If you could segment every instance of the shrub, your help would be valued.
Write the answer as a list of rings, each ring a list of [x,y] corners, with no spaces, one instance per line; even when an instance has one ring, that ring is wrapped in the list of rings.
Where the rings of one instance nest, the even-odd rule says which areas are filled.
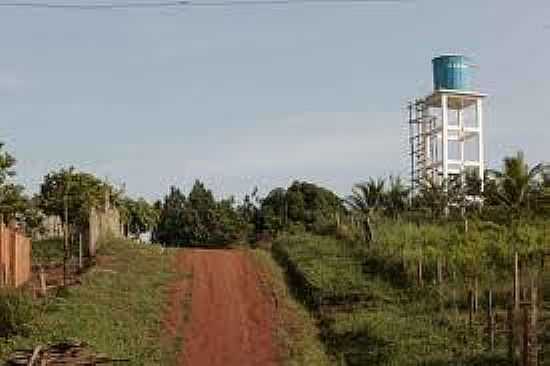
[[[0,337],[6,337],[14,335],[24,335],[28,333],[33,315],[33,302],[29,295],[19,290],[0,290]]]

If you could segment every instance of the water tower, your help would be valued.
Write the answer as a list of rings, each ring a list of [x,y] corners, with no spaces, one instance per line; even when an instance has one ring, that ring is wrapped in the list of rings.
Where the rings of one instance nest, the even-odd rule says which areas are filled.
[[[463,55],[443,55],[432,59],[434,88],[430,95],[413,101],[408,104],[409,132],[411,156],[411,187],[413,194],[417,189],[418,183],[423,180],[430,180],[440,184],[454,178],[464,179],[467,173],[471,172],[480,177],[483,189],[484,165],[483,119],[483,101],[487,95],[474,91],[472,84],[473,64]]]

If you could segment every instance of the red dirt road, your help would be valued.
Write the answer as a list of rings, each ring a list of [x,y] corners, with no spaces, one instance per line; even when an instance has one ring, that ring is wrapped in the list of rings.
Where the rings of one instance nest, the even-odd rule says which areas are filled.
[[[184,252],[179,261],[186,271],[192,272],[192,278],[188,288],[191,294],[191,299],[189,319],[185,327],[184,336],[183,352],[179,358],[179,366],[272,366],[278,364],[274,339],[274,316],[276,309],[273,301],[263,289],[260,274],[246,252],[235,250],[215,250],[189,249]]]

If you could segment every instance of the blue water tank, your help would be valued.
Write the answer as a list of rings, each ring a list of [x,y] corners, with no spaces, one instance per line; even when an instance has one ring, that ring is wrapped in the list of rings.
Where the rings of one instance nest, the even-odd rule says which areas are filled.
[[[443,55],[432,59],[433,67],[434,86],[435,90],[446,89],[455,90],[472,91],[472,66],[467,57],[460,55]]]

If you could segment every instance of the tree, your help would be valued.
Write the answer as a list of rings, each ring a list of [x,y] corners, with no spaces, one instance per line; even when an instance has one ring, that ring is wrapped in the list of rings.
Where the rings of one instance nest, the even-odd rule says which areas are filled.
[[[0,141],[0,186],[4,185],[8,178],[15,176],[15,172],[14,168],[16,164],[16,159],[12,155],[5,151],[3,151],[5,144]]]
[[[518,214],[525,210],[530,210],[532,204],[543,191],[543,175],[545,164],[539,164],[531,168],[525,161],[523,152],[519,152],[514,156],[504,158],[502,171],[492,170],[488,171],[489,180],[486,185],[485,195],[489,204],[504,206],[513,214]]]
[[[28,198],[24,194],[24,187],[20,185],[9,183],[0,185],[0,214],[6,219],[13,219],[17,216],[23,214],[26,210],[28,206]]]
[[[157,206],[159,210],[159,219],[158,224],[154,232],[154,239],[162,243],[175,245],[185,241],[186,235],[184,225],[184,212],[186,205],[186,197],[178,188],[171,186],[168,194],[164,198],[163,202],[158,202]]]
[[[111,200],[111,195],[116,193],[113,187],[103,182],[90,173],[78,172],[74,167],[70,168],[52,172],[46,175],[40,188],[39,201],[39,205],[46,215],[55,215],[60,217],[64,223],[65,219],[64,214],[66,204],[69,212],[68,220],[68,224],[80,228],[85,228],[88,224],[89,215],[92,208],[100,206],[104,204],[106,198]]]
[[[336,223],[335,217],[346,212],[342,199],[328,189],[306,182],[295,181],[287,189],[281,188],[273,189],[261,202],[261,214],[263,227],[259,228],[260,231],[265,230],[273,234],[281,230],[287,229],[292,225],[302,227],[306,230],[321,233],[325,232]]]
[[[358,215],[362,219],[366,242],[370,242],[374,241],[374,233],[372,223],[374,213],[382,207],[384,195],[385,180],[380,178],[376,180],[371,178],[366,182],[357,184],[353,187],[351,195],[347,197],[346,201],[354,213]]]
[[[16,160],[12,155],[5,151],[3,151],[4,147],[4,144],[0,142],[0,217],[4,217],[2,220],[15,218],[17,214],[20,214],[24,212],[27,206],[28,200],[24,195],[24,186],[9,182],[10,178],[14,177],[16,173],[14,168],[16,164]]]
[[[203,183],[197,180],[187,198],[177,187],[171,187],[168,195],[164,198],[164,202],[160,206],[159,222],[154,233],[155,239],[168,245],[181,246],[199,245],[206,246],[217,246],[224,245],[241,240],[246,232],[246,223],[235,207],[235,202],[233,198],[216,200],[211,191],[207,189]]]
[[[121,199],[119,210],[121,211],[121,215],[127,227],[128,234],[139,235],[153,229],[157,225],[159,213],[155,208],[155,207],[142,198],[135,200],[128,197],[125,197]]]
[[[384,194],[383,199],[383,203],[384,209],[388,215],[394,218],[394,219],[398,218],[400,214],[406,210],[408,205],[408,201],[409,189],[405,187],[400,176],[395,177],[390,176],[389,181],[389,186],[388,190]]]

